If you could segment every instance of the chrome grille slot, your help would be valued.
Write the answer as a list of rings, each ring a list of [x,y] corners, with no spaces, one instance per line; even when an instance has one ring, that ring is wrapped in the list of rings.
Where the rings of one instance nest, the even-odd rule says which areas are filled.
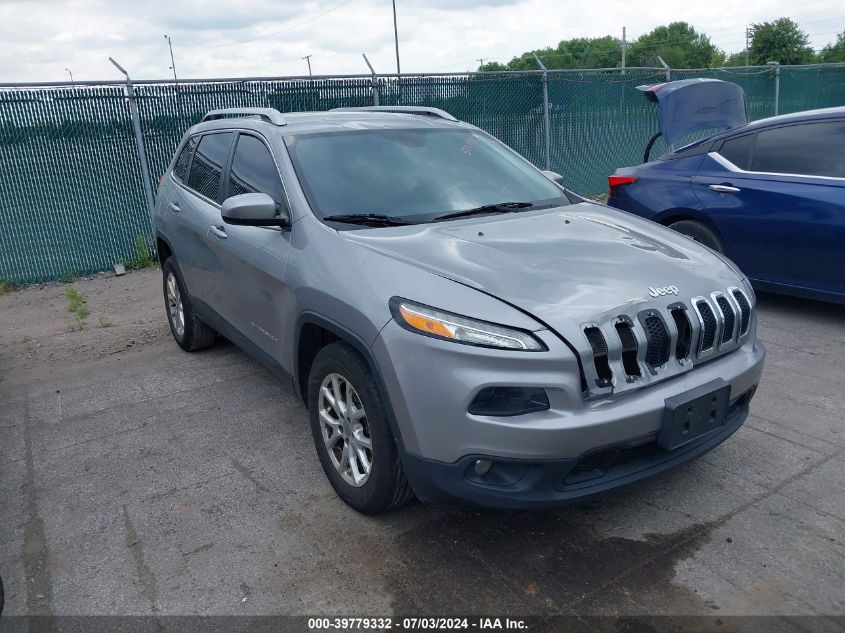
[[[732,288],[731,293],[736,302],[741,314],[740,321],[739,336],[741,337],[747,334],[750,323],[751,313],[751,306],[744,292],[738,288]]]
[[[656,368],[661,366],[668,362],[670,353],[670,338],[662,319],[655,314],[646,314],[642,319],[642,323],[645,331],[648,344],[646,355],[646,361],[649,366]]]
[[[622,359],[623,365],[626,375],[630,378],[636,378],[641,376],[639,364],[637,360],[638,346],[637,340],[629,323],[625,322],[618,322],[615,326],[622,348]]]
[[[601,331],[596,327],[591,327],[584,328],[584,333],[592,349],[597,377],[597,385],[600,387],[608,387],[612,382],[612,371],[609,364],[607,343]]]
[[[690,354],[692,338],[692,330],[688,315],[684,308],[673,308],[670,312],[674,322],[678,335],[675,350],[675,358],[679,361],[686,359]]]
[[[701,331],[699,347],[699,353],[714,349],[717,327],[717,322],[716,317],[709,303],[704,299],[699,299],[694,302],[694,306],[701,320],[702,327]]]
[[[733,338],[734,328],[736,319],[734,310],[727,298],[720,294],[715,297],[715,301],[723,320],[723,326],[720,344],[724,344],[730,342]]]

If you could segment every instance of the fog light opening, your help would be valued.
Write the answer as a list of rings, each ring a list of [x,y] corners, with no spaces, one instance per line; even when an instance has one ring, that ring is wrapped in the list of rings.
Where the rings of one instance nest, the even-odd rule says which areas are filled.
[[[469,408],[469,413],[475,415],[491,416],[498,417],[523,415],[529,413],[549,410],[550,404],[545,390],[541,388],[527,387],[488,387],[480,391],[473,401]]]
[[[480,477],[482,477],[488,473],[491,469],[493,465],[493,462],[489,460],[476,460],[474,464],[474,470],[476,474]]]

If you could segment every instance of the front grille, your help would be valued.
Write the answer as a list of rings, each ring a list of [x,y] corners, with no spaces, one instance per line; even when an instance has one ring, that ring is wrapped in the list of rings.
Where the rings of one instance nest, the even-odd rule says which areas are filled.
[[[702,321],[703,325],[701,336],[700,351],[706,351],[712,349],[714,345],[717,327],[717,323],[715,315],[707,300],[699,300],[695,304]]]
[[[716,303],[721,311],[724,321],[724,323],[721,340],[722,344],[729,342],[733,338],[733,334],[735,322],[735,315],[733,309],[726,297],[719,295],[716,299]]]
[[[604,321],[582,324],[582,331],[589,345],[583,366],[586,382],[585,395],[590,397],[594,384],[603,390],[610,389],[624,391],[690,370],[695,363],[727,352],[741,344],[749,330],[752,318],[752,309],[748,296],[740,288],[730,287],[706,296],[695,296],[690,303],[678,301],[664,308],[651,307],[634,314],[603,315]]]
[[[748,328],[750,323],[751,311],[751,307],[744,293],[738,289],[733,289],[732,294],[740,309],[741,314],[740,325],[740,336],[744,336],[748,332]]]
[[[669,360],[670,350],[670,338],[668,333],[661,318],[655,315],[650,314],[643,319],[643,324],[645,329],[648,346],[646,356],[646,361],[650,366],[655,368],[663,365]]]

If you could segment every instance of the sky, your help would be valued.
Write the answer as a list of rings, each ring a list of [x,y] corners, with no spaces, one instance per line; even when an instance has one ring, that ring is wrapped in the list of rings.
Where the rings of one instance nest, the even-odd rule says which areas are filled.
[[[307,75],[306,55],[310,55],[313,75],[367,73],[361,54],[365,52],[378,73],[396,72],[391,0],[238,0],[234,3],[211,0],[0,0],[0,82],[65,81],[71,71],[75,80],[112,80],[122,78],[107,58],[112,55],[136,79],[153,79],[173,76],[165,33],[171,37],[178,77],[195,78]],[[477,68],[480,59],[504,62],[526,50],[556,45],[562,39],[620,34],[626,25],[629,41],[661,24],[683,19],[710,36],[714,44],[730,53],[743,48],[746,25],[787,16],[799,23],[817,49],[834,40],[836,33],[845,30],[845,5],[839,0],[811,0],[798,4],[791,0],[713,0],[704,3],[675,0],[450,0],[397,0],[401,72],[460,72]]]

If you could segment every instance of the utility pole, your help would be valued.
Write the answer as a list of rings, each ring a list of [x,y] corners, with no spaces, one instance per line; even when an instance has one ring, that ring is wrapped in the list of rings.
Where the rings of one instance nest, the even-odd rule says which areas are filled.
[[[313,76],[312,75],[312,72],[310,58],[313,56],[310,54],[305,56],[302,59],[307,61],[309,77]]]
[[[392,0],[393,14],[395,45],[397,76],[401,75],[400,62],[399,51],[398,32],[397,19],[396,8],[396,4],[395,0]]]
[[[622,40],[621,47],[621,66],[622,70],[620,74],[625,75],[627,45],[626,32],[626,28],[627,27],[623,26]]]
[[[175,63],[173,54],[171,38],[166,34],[164,34],[164,38],[167,40],[168,44],[171,61],[170,68],[173,72],[174,83],[178,83],[177,72],[175,67]]]
[[[745,34],[745,65],[748,66],[749,64],[749,51],[750,45],[749,41],[752,34],[752,28],[750,25],[746,27]]]
[[[484,59],[482,58],[480,58],[476,61],[479,61],[479,71],[482,71],[483,69],[484,63]]]
[[[71,82],[73,85],[74,81],[74,80],[72,72],[70,68],[65,68],[65,70],[69,73]]]

